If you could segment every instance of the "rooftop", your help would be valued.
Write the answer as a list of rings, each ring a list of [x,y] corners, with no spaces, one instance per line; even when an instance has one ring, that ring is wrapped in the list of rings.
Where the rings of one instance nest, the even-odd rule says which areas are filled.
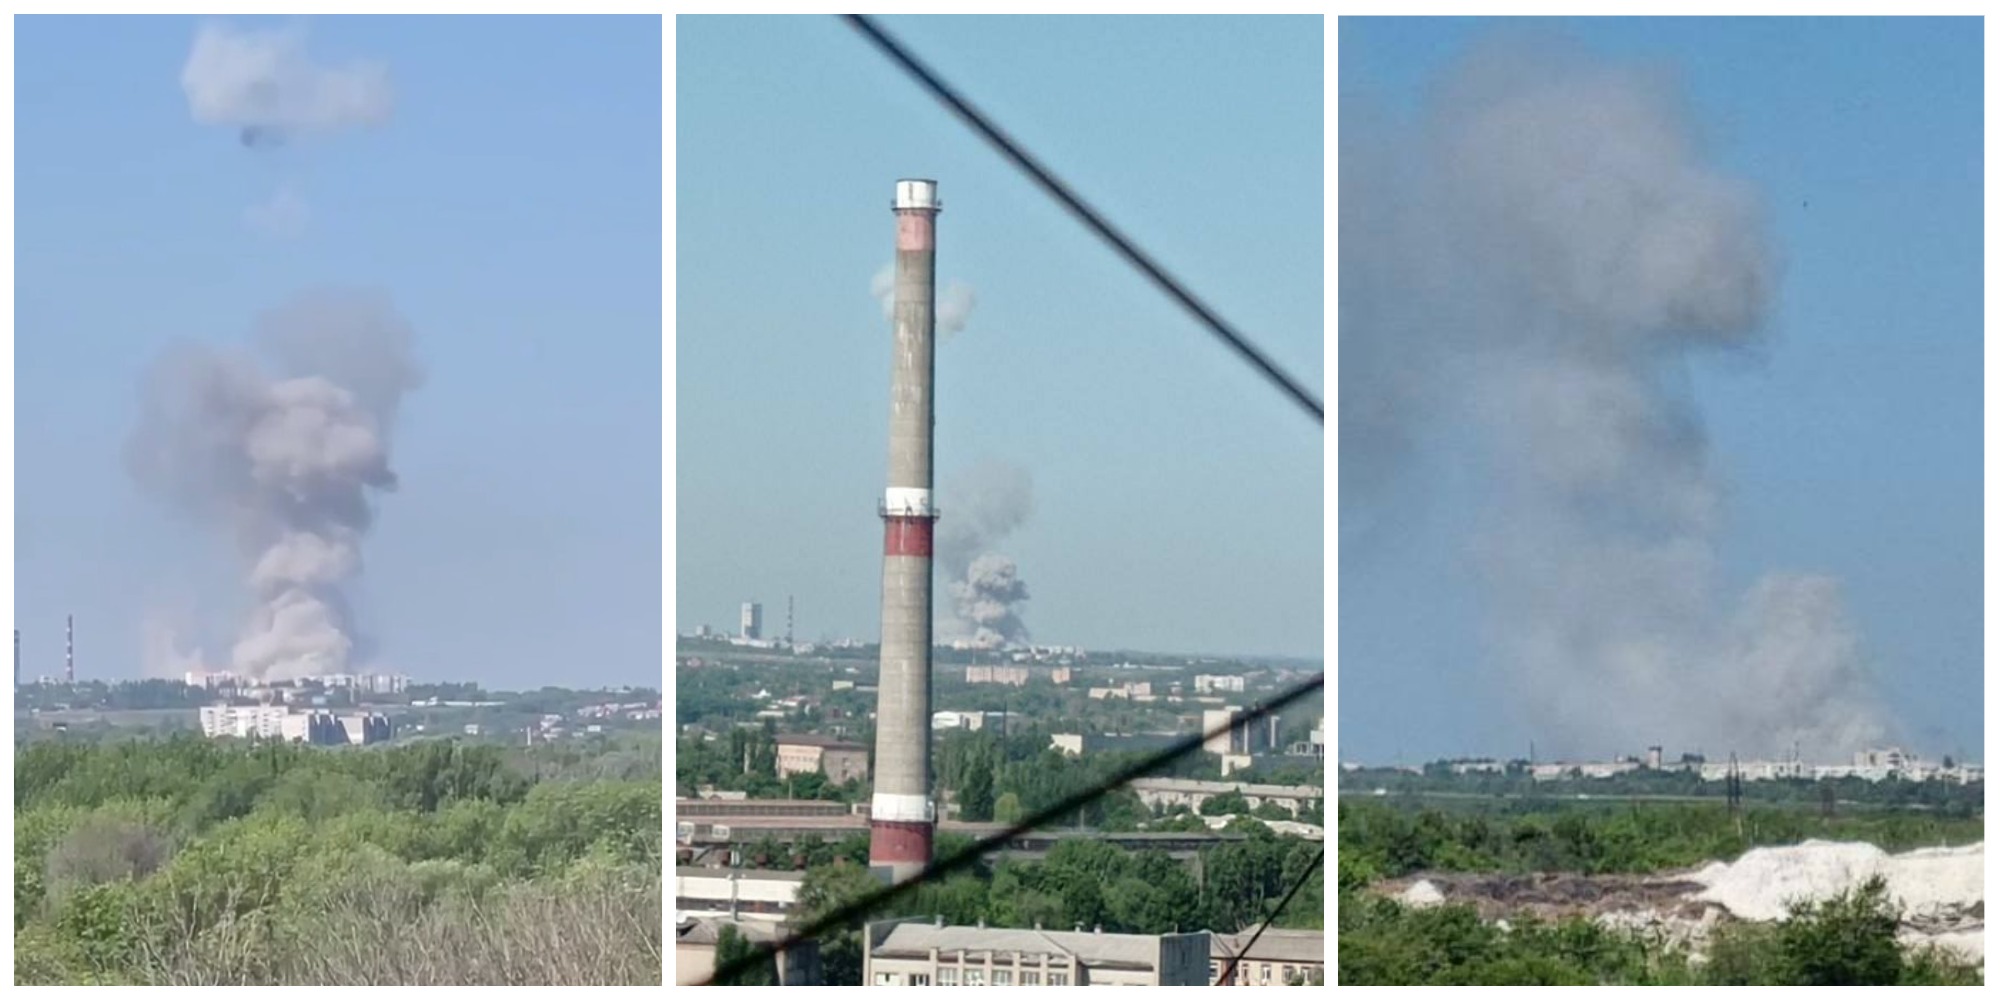
[[[1139,791],[1146,790],[1187,793],[1218,793],[1234,790],[1246,796],[1271,797],[1324,797],[1324,789],[1316,786],[1287,786],[1172,778],[1139,778],[1129,782],[1129,787]]]
[[[775,737],[775,744],[781,746],[813,746],[829,749],[853,750],[864,751],[869,749],[863,744],[839,738],[815,734],[782,734]]]
[[[1251,960],[1296,963],[1325,963],[1325,943],[1323,930],[1310,930],[1267,928],[1257,939],[1254,946],[1245,957]],[[1256,931],[1252,928],[1235,934],[1212,934],[1211,957],[1224,958],[1236,956]]]
[[[873,952],[882,957],[927,958],[932,948],[942,953],[1012,953],[1028,956],[1048,956],[1061,960],[1074,959],[1083,966],[1153,969],[1159,960],[1160,937],[1151,935],[954,926],[939,926],[928,923],[909,922],[896,924]]]
[[[708,868],[692,866],[676,866],[676,878],[735,878],[740,880],[804,882],[805,873],[800,871],[757,869]]]

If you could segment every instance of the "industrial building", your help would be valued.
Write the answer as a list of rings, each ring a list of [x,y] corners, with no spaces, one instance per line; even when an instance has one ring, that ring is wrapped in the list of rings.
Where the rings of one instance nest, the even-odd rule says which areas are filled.
[[[1128,785],[1148,807],[1171,809],[1181,805],[1197,812],[1209,798],[1233,791],[1243,796],[1251,810],[1267,802],[1275,803],[1296,815],[1309,805],[1323,802],[1325,795],[1324,788],[1312,786],[1286,786],[1231,782],[1216,782],[1174,778],[1138,778]]]
[[[804,876],[804,872],[749,869],[682,867],[675,869],[675,912],[681,916],[691,918],[722,918],[738,921],[760,921],[775,924],[783,921],[793,911]]]
[[[681,917],[676,922],[675,974],[677,986],[697,985],[705,982],[714,974],[716,948],[723,927],[733,927],[741,938],[754,944],[765,944],[782,940],[786,932],[782,927],[761,921],[745,920],[733,921],[723,918]],[[779,986],[810,986],[823,985],[817,941],[807,939],[796,942],[775,956]]]
[[[1275,714],[1253,719],[1237,720],[1246,714],[1245,710],[1237,707],[1205,710],[1202,716],[1201,733],[1212,734],[1204,741],[1204,751],[1218,755],[1267,753],[1278,744],[1280,720]],[[1220,731],[1225,726],[1229,727],[1226,732]]]
[[[740,625],[740,634],[742,638],[749,640],[758,640],[762,638],[762,604],[751,602],[746,602],[741,606]]]
[[[1239,675],[1196,675],[1194,679],[1194,686],[1197,694],[1226,693],[1243,693],[1245,689],[1245,678]]]
[[[220,705],[202,707],[198,713],[203,735],[209,738],[233,737],[238,738],[277,739],[323,746],[346,745],[370,745],[387,741],[393,736],[393,724],[387,716],[378,714],[358,714],[338,716],[325,712],[295,712],[286,706],[268,705],[243,706]]]
[[[832,783],[841,784],[851,779],[869,780],[868,751],[866,745],[818,735],[796,734],[777,736],[776,741],[776,777],[782,779],[792,774],[821,773]]]
[[[965,683],[970,684],[994,684],[1014,686],[1024,686],[1029,682],[1031,674],[1029,668],[1024,666],[1007,666],[973,665],[965,668]]]
[[[1325,985],[1325,940],[1323,930],[1265,928],[1260,936],[1252,928],[1236,934],[1212,934],[1209,983],[1217,983],[1231,960],[1241,956],[1229,982],[1221,985],[1247,986]]]
[[[867,923],[863,984],[875,986],[1206,986],[1212,948],[1208,931],[1160,935],[1104,933],[1099,930],[1054,931],[943,925],[941,919],[908,918]]]

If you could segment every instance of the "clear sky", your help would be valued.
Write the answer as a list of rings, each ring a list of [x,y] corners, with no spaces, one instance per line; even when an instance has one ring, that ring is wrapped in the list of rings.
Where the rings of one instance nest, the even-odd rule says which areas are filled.
[[[704,623],[734,632],[739,602],[762,600],[768,633],[781,633],[786,596],[796,594],[799,637],[879,637],[881,527],[875,513],[887,462],[889,330],[870,281],[893,257],[892,183],[902,176],[940,182],[939,279],[975,290],[967,328],[939,345],[936,448],[939,507],[950,522],[955,479],[985,462],[1015,466],[1032,479],[1033,515],[996,549],[1016,559],[1031,595],[1022,614],[1035,642],[1105,647],[1319,656],[1323,646],[1323,436],[1317,427],[835,18],[680,18],[677,31],[677,614],[682,632]],[[1220,311],[1317,390],[1323,383],[1323,32],[1320,18],[892,18],[883,22]]]
[[[382,500],[354,600],[360,626],[378,641],[381,663],[421,679],[475,679],[494,686],[659,684],[661,675],[661,35],[657,18],[318,18],[306,23],[306,52],[327,66],[372,59],[388,66],[394,111],[386,120],[272,148],[248,148],[233,128],[197,122],[180,82],[201,21],[154,17],[16,20],[16,611],[27,677],[61,672],[63,615],[75,613],[80,676],[139,677],[144,620],[155,602],[196,605],[210,646],[226,654],[241,599],[240,569],[220,540],[197,540],[136,488],[120,463],[146,365],[176,338],[240,345],[260,312],[318,285],[386,290],[411,326],[427,382],[404,401],[392,455],[402,489]],[[248,224],[245,212],[284,194],[278,232]],[[226,23],[267,29],[301,22],[235,19]]]
[[[1697,360],[1688,389],[1706,418],[1712,465],[1723,488],[1722,567],[1736,590],[1767,569],[1800,568],[1840,577],[1875,682],[1915,751],[1980,757],[1982,740],[1982,33],[1979,20],[1608,19],[1509,24],[1509,29],[1558,32],[1600,58],[1662,72],[1684,92],[1713,164],[1759,189],[1783,270],[1766,349],[1751,361]],[[1419,761],[1449,754],[1520,754],[1534,735],[1517,718],[1523,692],[1479,639],[1479,598],[1460,562],[1470,515],[1484,500],[1445,475],[1397,544],[1352,544],[1342,532],[1339,674],[1342,759]],[[1342,19],[1338,39],[1342,120],[1410,118],[1435,80],[1475,40],[1496,30],[1492,22],[1437,19]]]

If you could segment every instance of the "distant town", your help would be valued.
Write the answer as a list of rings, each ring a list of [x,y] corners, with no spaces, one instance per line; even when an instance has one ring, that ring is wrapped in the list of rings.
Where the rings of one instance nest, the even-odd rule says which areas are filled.
[[[1870,782],[1896,781],[1971,784],[1983,782],[1983,765],[1956,760],[1948,754],[1935,762],[1895,746],[1858,750],[1849,763],[1819,764],[1807,762],[1796,755],[1783,759],[1713,760],[1700,753],[1684,753],[1672,759],[1667,758],[1661,746],[1648,747],[1644,755],[1621,756],[1610,760],[1540,762],[1525,758],[1503,760],[1489,757],[1443,759],[1420,765],[1387,765],[1341,762],[1343,775],[1372,771],[1401,771],[1413,774],[1492,775],[1526,776],[1539,783],[1608,778],[1649,773],[1697,776],[1704,782],[1809,781],[1840,781],[1852,779]]]
[[[333,674],[267,682],[223,672],[192,671],[177,680],[74,681],[46,678],[16,686],[16,739],[71,737],[139,729],[164,734],[191,730],[213,739],[276,739],[324,746],[381,744],[401,739],[450,736],[481,741],[534,745],[635,730],[658,734],[663,714],[662,694],[656,689],[627,687],[587,692],[554,687],[524,692],[488,691],[472,683],[421,683],[401,674]]]
[[[1319,881],[1280,924],[1251,941],[1258,888],[1309,860],[1325,836],[1325,743],[1320,699],[1252,720],[1257,705],[1322,671],[1319,661],[1173,655],[1049,645],[992,646],[963,641],[933,648],[930,722],[939,855],[1003,830],[1137,759],[1197,733],[1208,734],[1203,750],[1112,792],[1077,814],[1013,839],[990,859],[1014,874],[985,883],[979,907],[924,912],[993,913],[993,919],[887,918],[870,921],[857,944],[859,968],[807,941],[780,955],[775,977],[781,984],[1148,985],[1213,981],[1234,961],[1240,986],[1325,983]],[[868,864],[880,649],[874,642],[846,639],[804,642],[764,635],[762,606],[746,603],[734,634],[699,626],[678,639],[676,657],[676,970],[683,984],[705,980],[725,939],[776,942],[817,885],[836,885]],[[1030,887],[1074,869],[1103,884],[1103,903],[1056,899]],[[1241,891],[1223,892],[1215,872],[1244,872]],[[1192,876],[1199,869],[1212,873],[1204,890]]]

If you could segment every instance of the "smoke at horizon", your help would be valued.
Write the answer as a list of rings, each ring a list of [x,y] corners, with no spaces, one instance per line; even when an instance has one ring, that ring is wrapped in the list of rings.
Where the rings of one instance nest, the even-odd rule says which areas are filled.
[[[1481,480],[1483,526],[1465,547],[1483,593],[1489,646],[1508,668],[1522,717],[1549,743],[1595,749],[1637,742],[1767,753],[1841,754],[1890,730],[1870,687],[1837,579],[1806,573],[1769,572],[1739,595],[1727,593],[1717,552],[1723,505],[1701,414],[1687,389],[1688,365],[1703,357],[1754,354],[1762,344],[1780,270],[1756,191],[1712,166],[1665,78],[1588,60],[1569,50],[1502,43],[1477,47],[1450,73],[1413,126],[1348,114],[1342,133],[1340,448],[1343,534],[1423,531],[1399,518],[1398,486],[1424,481],[1441,439],[1477,447],[1477,460],[1456,462]]]
[[[140,421],[126,443],[126,467],[142,489],[221,537],[238,557],[254,607],[239,631],[228,665],[238,675],[269,680],[348,672],[367,648],[352,619],[344,586],[362,572],[362,544],[374,520],[374,497],[397,487],[390,461],[391,439],[402,396],[422,383],[410,353],[412,332],[385,296],[346,291],[304,293],[260,317],[251,348],[221,349],[190,343],[178,344],[155,361],[143,382]],[[183,666],[190,654],[179,647],[185,629],[148,623],[149,658]]]
[[[995,549],[1033,514],[1032,481],[1025,468],[991,461],[973,467],[952,481],[940,495],[941,516],[937,528],[936,556],[952,600],[952,614],[941,621],[944,639],[965,641],[980,649],[995,649],[1028,642],[1029,634],[1019,612],[1030,595],[1014,560]]]

